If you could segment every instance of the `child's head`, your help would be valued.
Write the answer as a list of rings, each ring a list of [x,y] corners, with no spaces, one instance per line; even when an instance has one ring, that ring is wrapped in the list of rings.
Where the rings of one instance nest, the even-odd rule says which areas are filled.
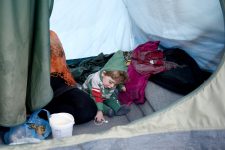
[[[123,71],[103,71],[102,73],[103,81],[103,85],[107,88],[112,88],[118,85],[118,84],[122,84],[125,83],[128,78],[127,72]]]

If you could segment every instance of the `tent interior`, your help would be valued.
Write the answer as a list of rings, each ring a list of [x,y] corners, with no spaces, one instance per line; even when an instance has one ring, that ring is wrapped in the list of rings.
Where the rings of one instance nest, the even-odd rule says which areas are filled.
[[[221,82],[224,80],[224,43],[225,39],[224,18],[224,0],[166,0],[114,0],[110,1],[98,0],[93,1],[89,0],[82,1],[78,0],[55,0],[49,21],[50,23],[50,29],[57,33],[64,47],[68,65],[73,73],[78,61],[82,60],[94,59],[100,56],[107,57],[118,50],[126,52],[132,52],[136,47],[149,41],[160,41],[159,49],[163,51],[166,49],[180,49],[185,51],[195,61],[198,66],[205,74],[198,74],[200,78],[204,78],[199,86],[184,93],[176,92],[159,84],[157,78],[149,79],[145,91],[145,102],[142,104],[131,103],[130,107],[130,111],[126,116],[105,117],[110,122],[97,125],[92,121],[79,125],[74,124],[73,133],[73,137],[58,140],[51,137],[38,144],[16,145],[21,148],[36,148],[43,149],[47,148],[58,149],[62,148],[69,149],[136,149],[140,148],[145,149],[154,149],[195,148],[199,149],[203,148],[220,148],[225,146],[223,141],[216,143],[209,142],[211,135],[214,139],[225,138],[225,133],[224,114],[225,109],[224,94],[224,86]],[[16,148],[5,146],[1,140],[1,144],[0,148]],[[196,139],[196,144],[191,141]],[[205,130],[207,134],[200,132]],[[187,132],[190,134],[187,138],[186,135]],[[152,145],[148,144],[152,141]],[[214,102],[211,101],[213,97]]]

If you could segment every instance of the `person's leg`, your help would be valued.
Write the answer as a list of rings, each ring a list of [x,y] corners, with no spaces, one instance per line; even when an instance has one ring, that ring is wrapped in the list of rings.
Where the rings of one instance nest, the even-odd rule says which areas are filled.
[[[110,97],[110,99],[104,101],[104,104],[108,106],[114,110],[115,114],[115,115],[119,116],[127,114],[130,110],[128,106],[124,105],[120,105],[120,103],[115,93]]]
[[[113,117],[114,116],[114,112],[113,109],[112,109],[103,103],[103,114],[108,116],[109,117]]]
[[[79,124],[87,122],[93,119],[94,119],[95,115],[96,115],[97,109],[96,105],[89,95],[83,91],[77,88],[75,88],[71,90],[66,92],[61,95],[56,99],[53,99],[45,108],[50,111],[50,113],[66,112],[72,114],[74,117],[76,125],[77,124]]]
[[[104,104],[112,109],[113,109],[114,112],[117,112],[121,106],[119,102],[117,101],[119,100],[113,99],[107,99],[109,100],[104,100]]]

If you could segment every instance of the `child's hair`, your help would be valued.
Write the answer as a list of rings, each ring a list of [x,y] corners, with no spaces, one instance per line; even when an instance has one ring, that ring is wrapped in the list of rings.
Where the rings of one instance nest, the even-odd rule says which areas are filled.
[[[128,75],[126,71],[104,71],[104,74],[108,76],[109,76],[118,83],[121,84],[122,82],[122,84],[126,82],[128,78]]]

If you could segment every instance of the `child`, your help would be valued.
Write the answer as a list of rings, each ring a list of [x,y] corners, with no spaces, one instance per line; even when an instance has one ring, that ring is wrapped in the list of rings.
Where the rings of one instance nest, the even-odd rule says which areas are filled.
[[[118,116],[127,114],[130,110],[127,105],[120,105],[120,103],[118,100],[117,95],[115,92],[116,88],[120,91],[124,91],[125,93],[126,89],[123,84],[127,79],[128,78],[126,70],[127,70],[125,63],[125,62],[122,51],[117,51],[110,59],[101,70],[88,76],[86,80],[83,85],[83,89],[89,93],[94,100],[96,104],[98,109],[95,119],[98,122],[105,121],[104,116],[102,115],[106,115],[110,117],[117,115]]]

